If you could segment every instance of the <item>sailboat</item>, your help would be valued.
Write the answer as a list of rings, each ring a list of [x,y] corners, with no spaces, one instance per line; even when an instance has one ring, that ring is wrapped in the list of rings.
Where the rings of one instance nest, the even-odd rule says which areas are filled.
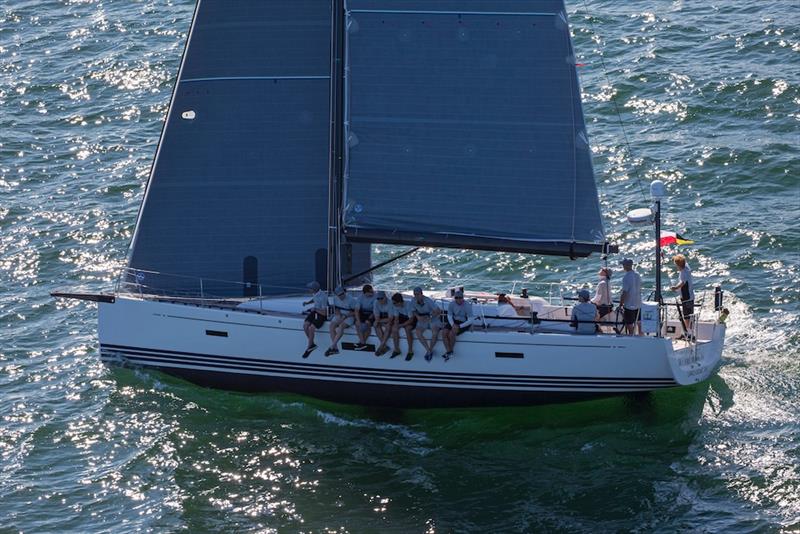
[[[207,386],[237,390],[291,392],[344,403],[426,408],[554,403],[689,385],[708,379],[720,361],[726,326],[711,313],[691,325],[669,314],[658,284],[655,301],[642,308],[643,335],[622,335],[612,326],[601,324],[594,335],[577,334],[570,324],[570,305],[509,294],[522,311],[515,327],[495,326],[487,319],[459,337],[454,359],[374,357],[374,334],[362,349],[352,328],[345,331],[341,353],[327,359],[320,348],[304,360],[305,285],[317,279],[326,291],[343,284],[352,290],[372,276],[371,244],[500,251],[580,258],[617,251],[605,238],[564,0],[198,0],[163,130],[142,203],[126,266],[113,293],[87,294],[61,292],[54,295],[98,302],[100,358],[109,364],[155,369]],[[482,320],[498,315],[494,295],[466,290]],[[636,219],[659,228],[660,209],[649,208]],[[445,308],[453,294],[452,288],[429,295]],[[316,332],[323,349],[329,333],[327,322]],[[425,353],[417,340],[402,350]]]

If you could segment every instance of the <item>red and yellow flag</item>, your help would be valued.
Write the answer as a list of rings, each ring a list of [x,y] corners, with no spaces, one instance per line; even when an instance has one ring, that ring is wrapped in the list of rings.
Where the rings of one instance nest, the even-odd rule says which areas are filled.
[[[694,240],[689,240],[674,232],[662,231],[661,233],[660,246],[675,245],[685,245],[694,244]]]

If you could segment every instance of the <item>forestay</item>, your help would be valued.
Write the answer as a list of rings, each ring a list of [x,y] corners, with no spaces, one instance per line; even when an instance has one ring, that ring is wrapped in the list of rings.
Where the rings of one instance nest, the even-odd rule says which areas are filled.
[[[600,249],[605,240],[581,103],[579,86],[564,5],[561,0],[350,0],[347,4],[346,65],[346,137],[348,146],[345,174],[344,231],[349,240],[513,251],[581,256]]]
[[[196,290],[198,277],[206,279],[205,291],[217,294],[242,293],[241,286],[214,282],[210,279],[240,281],[265,284],[264,292],[288,292],[317,277],[324,282],[328,207],[329,107],[331,7],[327,0],[199,0],[180,73],[146,192],[130,254],[129,265],[133,268],[170,274],[139,274],[138,281],[166,292]],[[355,271],[368,267],[368,254],[363,248],[355,253]]]

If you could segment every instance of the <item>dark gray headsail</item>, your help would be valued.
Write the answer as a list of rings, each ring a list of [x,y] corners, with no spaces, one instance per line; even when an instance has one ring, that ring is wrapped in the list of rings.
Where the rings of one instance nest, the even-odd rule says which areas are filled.
[[[602,249],[605,240],[569,30],[563,0],[351,0],[347,3],[346,136],[348,147],[345,174],[344,233],[350,241],[358,241],[484,249],[582,256]]]
[[[265,292],[281,293],[303,286],[314,277],[324,283],[328,221],[329,95],[330,72],[331,8],[329,0],[199,0],[179,76],[141,210],[129,258],[129,267],[158,273],[137,273],[147,278],[141,283],[168,292],[197,290],[197,277],[205,278],[205,291],[216,294],[242,294],[237,286],[212,280],[263,283]],[[357,272],[369,265],[369,255],[362,249],[353,254],[352,272]]]

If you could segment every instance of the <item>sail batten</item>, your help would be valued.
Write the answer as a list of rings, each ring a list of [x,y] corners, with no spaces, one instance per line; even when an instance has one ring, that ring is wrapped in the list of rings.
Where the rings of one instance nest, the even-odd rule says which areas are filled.
[[[572,47],[563,4],[560,0],[480,1],[350,0],[347,13],[347,136],[349,140],[345,172],[344,231],[348,239],[402,244],[576,255],[575,248],[601,250],[605,241]]]

